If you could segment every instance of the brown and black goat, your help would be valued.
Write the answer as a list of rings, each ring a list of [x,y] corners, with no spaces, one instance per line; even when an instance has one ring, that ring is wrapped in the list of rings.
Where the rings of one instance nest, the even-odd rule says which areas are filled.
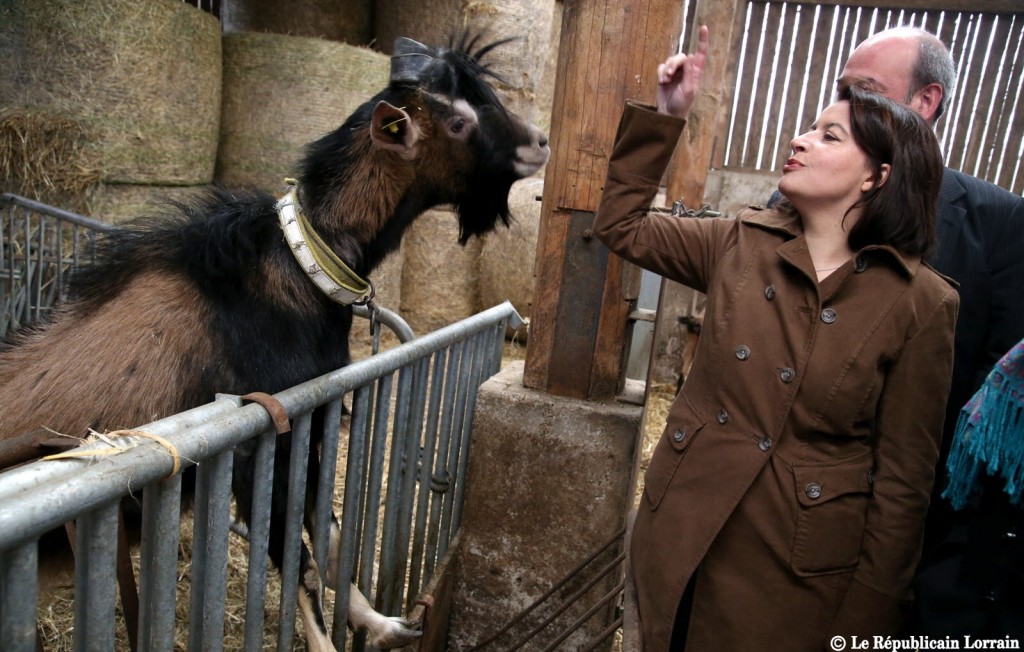
[[[351,308],[331,301],[307,278],[281,233],[277,199],[268,194],[217,189],[161,217],[139,220],[103,237],[100,260],[74,277],[71,296],[46,323],[15,335],[0,354],[0,439],[10,439],[43,427],[76,436],[137,426],[212,400],[216,393],[277,392],[349,363]],[[447,48],[430,48],[405,38],[396,40],[390,85],[355,111],[339,128],[309,145],[300,168],[298,199],[312,228],[336,255],[364,279],[399,242],[404,231],[421,212],[443,203],[455,206],[462,243],[509,221],[508,195],[511,184],[538,171],[550,156],[546,137],[539,129],[506,110],[486,80],[495,75],[480,59],[502,42],[479,47],[477,39],[464,39]],[[352,585],[349,621],[355,629],[367,629],[374,647],[398,647],[417,635],[399,618],[384,618]],[[302,545],[299,596],[310,650],[331,650],[320,602],[321,588],[308,550]],[[290,437],[282,437],[277,449],[269,552],[274,565],[281,567]],[[236,453],[232,485],[242,518],[248,518],[254,481],[252,459]],[[318,477],[317,440],[311,443],[310,479]],[[307,489],[307,505],[313,505],[315,479]]]

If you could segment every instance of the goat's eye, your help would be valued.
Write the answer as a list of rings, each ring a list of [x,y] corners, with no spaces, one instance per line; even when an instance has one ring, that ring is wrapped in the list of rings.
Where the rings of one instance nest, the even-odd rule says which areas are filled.
[[[451,128],[452,132],[457,133],[461,132],[465,126],[465,119],[460,117],[453,120],[451,124]]]

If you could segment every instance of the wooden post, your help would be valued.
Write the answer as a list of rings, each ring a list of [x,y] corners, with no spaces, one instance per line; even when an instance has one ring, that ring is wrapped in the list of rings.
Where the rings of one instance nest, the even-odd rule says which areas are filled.
[[[745,2],[738,0],[706,0],[697,3],[692,32],[686,40],[686,50],[691,51],[695,45],[699,27],[706,24],[709,29],[709,51],[701,90],[687,119],[687,124],[673,157],[667,181],[667,203],[682,198],[687,208],[700,208],[703,199],[710,163],[717,147],[716,138],[723,131],[720,127],[727,117],[734,76],[731,72],[738,66],[739,37],[742,33]]]
[[[592,222],[605,180],[608,159],[625,99],[654,102],[656,65],[676,50],[682,26],[682,2],[675,0],[565,0],[550,138],[553,154],[546,171],[537,252],[535,293],[524,373],[524,386],[561,396],[599,400],[613,397],[619,388],[628,315],[638,290],[638,275],[634,271],[623,280],[625,263],[592,237]]]

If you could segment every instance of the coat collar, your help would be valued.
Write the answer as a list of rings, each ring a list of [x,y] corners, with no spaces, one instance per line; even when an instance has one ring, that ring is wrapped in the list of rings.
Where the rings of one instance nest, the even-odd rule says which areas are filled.
[[[801,267],[796,261],[801,258],[809,260],[804,243],[802,223],[797,215],[775,209],[771,209],[760,206],[751,206],[749,210],[743,212],[738,217],[741,223],[781,234],[785,241],[776,251],[791,263]],[[868,252],[874,252],[871,257],[885,257],[891,259],[910,278],[914,278],[922,263],[920,257],[902,254],[889,245],[869,245],[856,252],[859,257]],[[794,254],[801,254],[799,259]]]

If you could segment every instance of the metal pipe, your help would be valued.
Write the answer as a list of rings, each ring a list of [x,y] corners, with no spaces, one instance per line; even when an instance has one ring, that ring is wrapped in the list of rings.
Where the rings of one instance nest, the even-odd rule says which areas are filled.
[[[298,585],[301,580],[299,574],[301,558],[305,545],[302,541],[304,506],[307,488],[307,477],[310,442],[311,417],[308,412],[295,419],[292,430],[287,483],[287,500],[285,520],[284,542],[294,542],[284,546],[281,574],[281,602],[279,610],[280,618],[278,634],[278,651],[283,652],[290,651],[292,647]]]
[[[12,652],[36,652],[36,625],[38,545],[33,541],[0,554],[0,649]]]
[[[268,571],[268,549],[274,476],[274,459],[277,443],[275,430],[267,430],[258,437],[254,453],[254,479],[252,491],[251,515],[242,515],[247,519],[249,547],[248,558],[248,574],[246,592],[246,619],[244,635],[244,649],[249,650],[261,649],[263,644],[266,582]],[[235,456],[240,454],[236,447]]]
[[[75,563],[75,590],[73,651],[78,652],[97,650],[113,650],[115,646],[116,566],[117,533],[119,501],[115,500],[107,503],[85,514],[79,515],[76,525]]]
[[[339,553],[338,574],[335,580],[337,588],[332,633],[332,641],[337,649],[344,649],[347,635],[347,616],[349,605],[349,592],[344,588],[354,581],[358,554],[358,525],[362,518],[362,503],[366,457],[366,443],[369,421],[371,386],[365,385],[356,390],[353,399],[353,416],[350,428],[350,440],[346,471],[346,478],[341,525],[342,541]]]
[[[0,193],[0,203],[6,203],[24,208],[31,211],[47,215],[101,232],[117,230],[116,226],[85,216],[65,210],[11,193]]]
[[[410,325],[398,314],[386,308],[377,306],[377,321],[386,326],[395,333],[401,343],[405,343],[415,339],[415,335]],[[353,315],[368,319],[370,318],[370,309],[364,305],[352,305]]]
[[[317,481],[316,501],[313,531],[310,535],[313,548],[313,555],[322,579],[326,584],[329,557],[330,531],[333,520],[333,501],[343,404],[342,399],[336,399],[328,403],[324,411],[323,428],[320,438],[319,465],[319,477]]]
[[[139,642],[140,652],[158,652],[173,648],[174,634],[174,608],[176,597],[178,547],[180,535],[181,486],[182,475],[178,474],[169,479],[147,486],[143,498],[143,506],[139,577],[140,603]]]

